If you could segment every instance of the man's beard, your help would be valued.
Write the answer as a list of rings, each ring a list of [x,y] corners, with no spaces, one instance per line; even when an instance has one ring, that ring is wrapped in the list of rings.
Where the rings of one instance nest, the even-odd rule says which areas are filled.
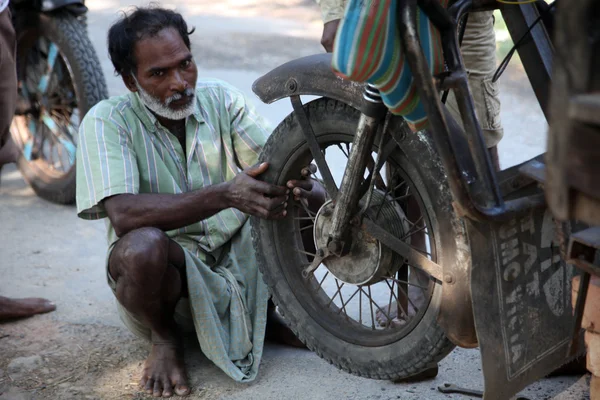
[[[168,98],[164,103],[159,99],[153,96],[144,90],[135,79],[135,83],[140,97],[145,106],[159,116],[171,120],[182,120],[193,114],[195,110],[195,91],[188,87],[184,92],[176,93]],[[169,106],[174,101],[179,100],[183,98],[188,98],[189,102],[183,107],[179,109],[174,109]]]

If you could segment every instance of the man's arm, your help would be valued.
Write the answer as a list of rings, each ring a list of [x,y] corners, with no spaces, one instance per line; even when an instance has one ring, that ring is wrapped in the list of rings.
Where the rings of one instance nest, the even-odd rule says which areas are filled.
[[[335,39],[340,20],[343,16],[346,2],[346,0],[316,0],[317,4],[319,4],[324,25],[321,43],[327,52],[332,52]]]
[[[180,194],[122,194],[111,197],[104,200],[104,206],[117,235],[121,237],[130,231],[143,227],[153,227],[166,231],[181,228],[207,218],[225,209],[233,207],[245,213],[264,218],[275,219],[284,217],[288,189],[256,180],[255,178],[266,171],[268,165],[264,163],[247,169],[236,176],[233,180],[194,191]]]

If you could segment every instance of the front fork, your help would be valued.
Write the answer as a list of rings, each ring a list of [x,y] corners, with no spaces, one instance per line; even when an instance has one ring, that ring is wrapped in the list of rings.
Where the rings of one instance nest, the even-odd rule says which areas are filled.
[[[331,228],[329,233],[327,250],[331,254],[339,257],[349,252],[351,245],[351,236],[348,229],[352,218],[357,212],[361,194],[361,186],[366,168],[370,159],[375,138],[387,111],[383,103],[378,89],[371,85],[366,85],[363,96],[366,101],[366,105],[363,109],[359,120],[356,133],[353,140],[353,145],[348,157],[348,161],[337,197],[334,201],[335,207],[333,212]]]

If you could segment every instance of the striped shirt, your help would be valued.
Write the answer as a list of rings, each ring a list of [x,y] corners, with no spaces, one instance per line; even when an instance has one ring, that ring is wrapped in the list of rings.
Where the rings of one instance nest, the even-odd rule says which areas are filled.
[[[197,96],[195,112],[186,120],[186,146],[185,153],[177,138],[159,123],[155,117],[143,104],[138,94],[132,92],[100,102],[87,113],[80,126],[77,156],[77,209],[79,217],[86,219],[99,219],[107,216],[102,200],[110,196],[121,194],[156,193],[175,194],[191,191],[231,180],[243,169],[256,163],[260,152],[270,132],[266,127],[266,122],[258,115],[239,90],[224,82],[216,80],[204,80],[198,82],[196,89]],[[247,219],[247,215],[236,209],[231,208],[222,211],[207,219],[167,233],[171,237],[178,237],[188,243],[196,243],[198,248],[191,251],[212,251],[221,247],[237,232]],[[107,218],[109,246],[118,239],[111,224]]]

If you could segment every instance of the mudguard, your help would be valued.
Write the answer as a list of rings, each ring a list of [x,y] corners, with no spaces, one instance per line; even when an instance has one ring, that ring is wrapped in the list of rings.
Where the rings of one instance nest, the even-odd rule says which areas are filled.
[[[323,53],[293,60],[274,69],[256,80],[252,87],[253,92],[265,103],[269,104],[283,98],[295,95],[309,95],[326,97],[341,101],[361,110],[365,102],[363,98],[364,84],[344,79],[335,75],[331,68],[331,54]]]

